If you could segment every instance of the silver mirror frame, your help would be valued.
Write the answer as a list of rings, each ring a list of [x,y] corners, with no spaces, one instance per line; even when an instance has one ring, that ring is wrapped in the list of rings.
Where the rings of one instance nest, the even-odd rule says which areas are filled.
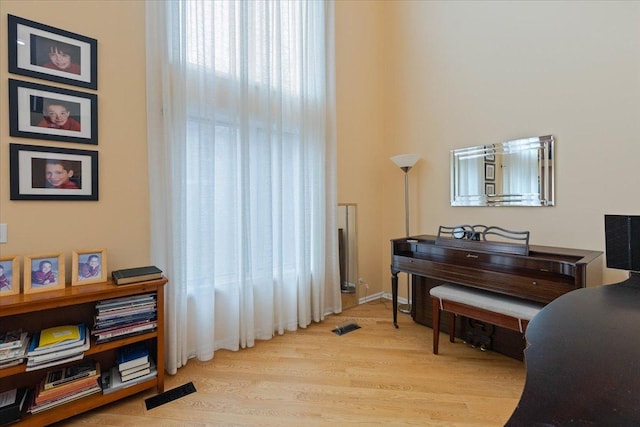
[[[476,146],[451,150],[450,159],[451,206],[554,206],[555,202],[554,173],[554,136],[549,135],[508,141],[496,144]],[[476,194],[466,194],[462,191],[461,176],[466,160],[483,157],[485,170],[489,164],[494,172],[501,170],[509,155],[522,152],[537,153],[536,178],[537,182],[530,183],[538,191],[524,192],[506,192],[497,188],[498,177],[488,182],[486,171],[481,182],[476,182],[485,190]],[[493,183],[494,193],[490,193],[486,188],[490,188]]]

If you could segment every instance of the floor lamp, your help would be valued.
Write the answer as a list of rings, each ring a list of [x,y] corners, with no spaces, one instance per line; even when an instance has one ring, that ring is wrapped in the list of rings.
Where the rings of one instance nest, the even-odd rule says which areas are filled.
[[[412,154],[404,154],[391,157],[391,159],[396,165],[402,169],[404,173],[405,199],[405,224],[406,238],[410,237],[409,228],[409,208],[408,185],[408,173],[415,164],[420,158],[418,155]],[[399,311],[406,314],[411,313],[410,284],[410,278],[407,274],[407,299],[408,303],[398,306]]]

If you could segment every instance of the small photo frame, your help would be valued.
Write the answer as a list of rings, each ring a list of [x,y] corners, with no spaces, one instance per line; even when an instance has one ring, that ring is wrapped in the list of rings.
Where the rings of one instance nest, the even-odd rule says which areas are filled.
[[[495,183],[485,183],[485,195],[489,196],[497,194],[495,192]]]
[[[11,136],[98,145],[97,106],[97,95],[66,89],[17,80],[9,79],[9,127]]]
[[[8,52],[9,72],[26,76],[97,90],[97,40],[95,39],[8,14]]]
[[[486,153],[484,157],[485,161],[490,162],[495,162],[495,146],[493,145],[486,145],[484,146],[485,150],[485,154]]]
[[[0,297],[5,296],[18,294],[20,291],[20,265],[18,256],[11,256],[7,257],[0,257]]]
[[[71,285],[75,286],[103,282],[107,281],[107,255],[105,249],[97,249],[93,250],[72,251],[72,278]]]
[[[495,164],[487,163],[485,163],[485,180],[490,181],[496,180],[495,179]]]
[[[57,253],[53,254],[46,254],[31,256],[25,256],[24,265],[24,293],[28,294],[65,288],[65,273],[64,254]]]
[[[10,200],[75,200],[98,201],[98,152],[94,151],[16,144],[10,144]]]

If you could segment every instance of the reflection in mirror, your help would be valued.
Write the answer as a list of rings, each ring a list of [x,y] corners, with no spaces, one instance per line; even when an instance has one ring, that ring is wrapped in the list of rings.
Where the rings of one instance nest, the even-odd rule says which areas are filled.
[[[356,221],[356,204],[339,204],[337,217],[338,231],[340,278],[342,297],[342,309],[348,308],[358,304],[357,279],[358,275],[357,270],[357,244]]]
[[[555,202],[554,197],[554,171],[553,166],[554,152],[554,139],[551,135],[514,140],[496,144],[470,147],[452,150],[450,158],[451,166],[451,206],[553,206]]]

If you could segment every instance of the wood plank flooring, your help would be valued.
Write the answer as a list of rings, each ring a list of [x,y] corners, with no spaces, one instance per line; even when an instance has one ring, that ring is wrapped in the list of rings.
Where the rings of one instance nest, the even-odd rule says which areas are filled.
[[[432,355],[432,329],[414,323],[409,315],[399,314],[399,330],[392,326],[391,301],[379,300],[345,310],[341,315],[329,316],[324,322],[266,341],[259,341],[254,348],[234,352],[218,351],[211,362],[191,361],[174,376],[166,376],[166,390],[193,381],[197,392],[151,410],[145,410],[144,399],[156,393],[148,391],[60,423],[65,426],[297,426],[502,426],[515,408],[524,385],[525,371],[523,363],[498,354],[472,348],[461,342],[452,345],[445,336],[440,337],[440,355]],[[362,328],[339,337],[330,331],[337,325],[354,320]]]

